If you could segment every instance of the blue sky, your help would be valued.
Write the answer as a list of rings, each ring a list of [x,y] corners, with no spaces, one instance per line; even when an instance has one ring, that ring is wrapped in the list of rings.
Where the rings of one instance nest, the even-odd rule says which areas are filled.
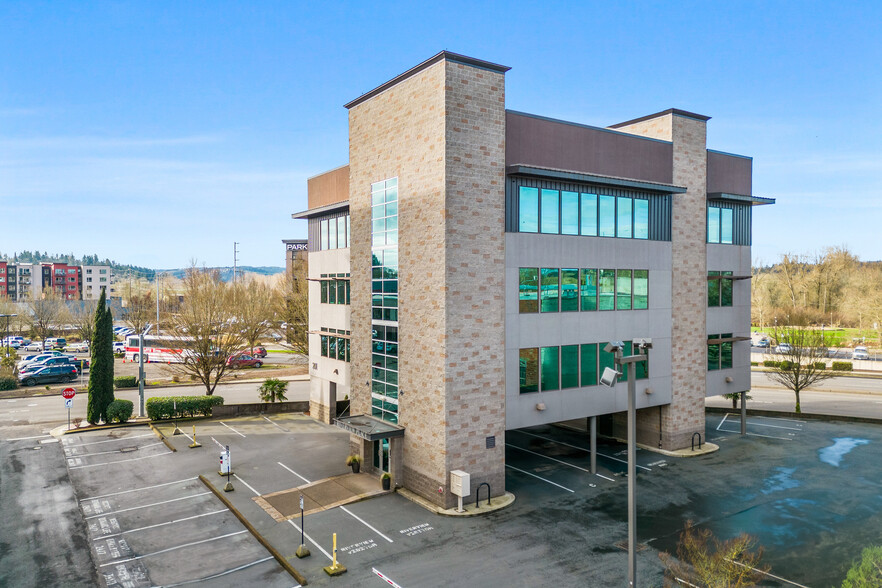
[[[672,107],[709,115],[708,147],[754,157],[754,194],[778,199],[778,204],[754,209],[754,262],[774,263],[783,252],[812,253],[829,246],[846,246],[863,260],[881,260],[879,231],[882,215],[882,45],[878,38],[882,2],[437,2],[306,3],[288,2],[1,2],[0,9],[0,252],[27,250],[99,255],[122,262],[158,268],[232,264],[233,241],[239,241],[240,265],[283,265],[282,239],[305,237],[305,221],[293,221],[289,214],[306,208],[306,178],[348,162],[347,112],[341,105],[444,49],[511,66],[506,82],[507,108],[601,127]]]

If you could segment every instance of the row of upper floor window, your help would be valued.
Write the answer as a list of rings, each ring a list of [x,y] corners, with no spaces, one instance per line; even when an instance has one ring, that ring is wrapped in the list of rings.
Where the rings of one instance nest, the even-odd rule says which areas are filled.
[[[529,348],[519,349],[519,392],[523,394],[540,391],[552,391],[598,385],[598,379],[606,367],[615,369],[615,355],[604,350],[606,343],[590,343],[590,344]],[[647,360],[636,363],[636,376],[638,380],[649,378],[648,354]],[[623,355],[628,356],[633,354],[632,341],[624,341]],[[627,370],[623,370],[617,381],[627,381]]]
[[[322,279],[320,282],[320,302],[331,304],[350,304],[350,280],[328,279]]]
[[[329,250],[349,247],[350,239],[350,215],[346,214],[335,218],[330,218],[322,219],[319,223],[319,246],[320,250]]]
[[[518,193],[518,232],[645,239],[649,239],[649,199],[640,197],[606,195],[593,193],[520,186]]]
[[[519,313],[588,311],[603,310],[642,310],[648,308],[649,286],[649,270],[576,268],[519,268]]]

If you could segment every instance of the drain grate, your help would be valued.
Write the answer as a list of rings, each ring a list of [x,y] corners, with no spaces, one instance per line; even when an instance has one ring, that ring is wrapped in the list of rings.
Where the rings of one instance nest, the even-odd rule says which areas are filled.
[[[614,543],[614,546],[624,551],[628,551],[628,544],[627,540]],[[641,543],[636,543],[635,548],[638,553],[647,549],[648,549],[648,545]]]
[[[122,453],[134,452],[138,450],[138,447],[134,446],[130,447],[124,447],[119,450]]]

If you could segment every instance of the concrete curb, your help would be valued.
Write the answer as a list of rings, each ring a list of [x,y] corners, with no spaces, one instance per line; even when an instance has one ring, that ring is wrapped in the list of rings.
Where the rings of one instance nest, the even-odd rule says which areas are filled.
[[[212,484],[203,475],[199,475],[200,480],[237,518],[256,539],[301,586],[306,586],[308,583],[305,577],[301,574],[265,539],[230,501]]]
[[[95,431],[138,426],[149,424],[148,420],[136,418],[123,423],[115,423],[99,425],[92,425],[70,429],[65,425],[61,425],[51,430],[49,434],[56,437],[70,434],[81,433]]]
[[[433,513],[441,516],[460,517],[466,517],[477,516],[497,511],[507,507],[514,503],[517,497],[507,491],[504,495],[492,498],[490,507],[486,505],[476,509],[474,505],[470,505],[464,502],[465,513],[457,512],[455,508],[449,509],[441,509],[441,508],[409,490],[400,487],[396,489],[396,493]]]
[[[169,442],[162,432],[157,429],[152,423],[147,423],[151,429],[157,436],[166,446],[169,449],[173,452],[177,451],[175,447]]]
[[[834,415],[814,413],[800,413],[770,410],[752,409],[748,408],[746,412],[750,416],[758,416],[799,419],[808,420],[833,421],[853,422],[879,425],[882,424],[882,419],[867,417],[863,417],[840,415]],[[740,414],[740,408],[733,410],[731,408],[715,407],[706,407],[704,411],[716,414]]]

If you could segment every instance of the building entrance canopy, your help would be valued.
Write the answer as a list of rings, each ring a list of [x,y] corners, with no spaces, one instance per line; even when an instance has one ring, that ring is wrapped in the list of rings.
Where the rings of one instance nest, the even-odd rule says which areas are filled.
[[[338,418],[335,421],[336,426],[348,432],[368,441],[373,441],[397,437],[403,437],[405,433],[405,429],[395,424],[384,421],[368,415],[353,415],[353,416]]]

